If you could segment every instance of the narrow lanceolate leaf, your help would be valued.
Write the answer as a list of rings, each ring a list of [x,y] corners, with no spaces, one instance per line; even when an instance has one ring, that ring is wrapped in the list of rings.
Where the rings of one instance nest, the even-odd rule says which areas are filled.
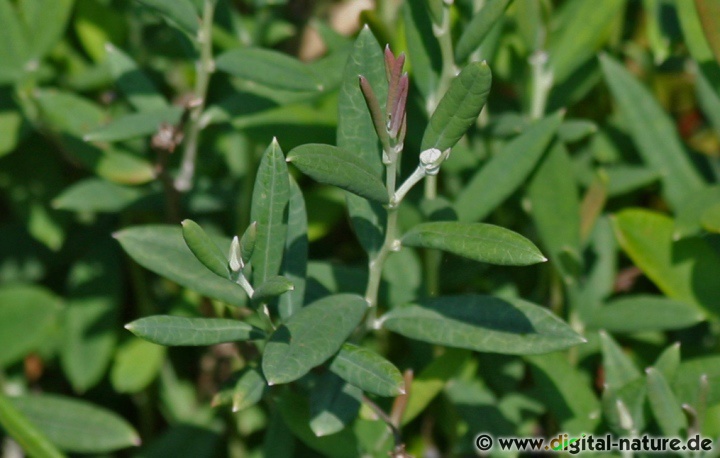
[[[575,366],[570,364],[565,353],[557,352],[551,354],[525,357],[532,370],[533,379],[536,383],[543,398],[548,400],[547,405],[548,410],[556,417],[561,429],[571,434],[594,430],[600,420],[601,407],[592,387],[582,373]]]
[[[442,355],[434,359],[418,374],[413,378],[409,393],[408,402],[400,424],[406,425],[424,411],[433,400],[443,389],[448,382],[457,375],[470,359],[471,353],[470,351],[451,348],[447,348]]]
[[[501,265],[530,265],[546,261],[546,259],[533,243],[521,235],[507,229],[494,225],[479,223],[440,222],[431,222],[417,225],[405,234],[401,241],[404,246],[409,246],[440,249],[461,256],[478,261]]]
[[[483,219],[514,192],[518,187],[525,183],[527,178],[552,140],[562,120],[562,111],[541,119],[525,130],[517,137],[506,144],[498,154],[488,161],[471,179],[459,195],[454,206],[457,212],[460,221],[475,221]]]
[[[262,358],[262,367],[264,375],[270,385],[294,381],[306,374],[314,367],[322,363],[335,353],[360,322],[367,307],[365,300],[360,296],[348,294],[340,294],[325,297],[299,310],[284,324],[273,333],[265,348]]]
[[[140,444],[139,436],[132,426],[115,413],[84,401],[60,396],[43,394],[16,397],[10,399],[15,408],[22,413],[61,450],[74,453],[104,453]]]
[[[289,182],[287,166],[281,148],[274,138],[271,144],[264,153],[257,173],[252,201],[251,220],[257,223],[257,235],[252,257],[254,284],[259,285],[272,276],[278,275],[281,265],[287,230],[285,218],[285,214],[289,199]]]
[[[114,390],[119,393],[138,393],[147,388],[159,374],[165,360],[167,348],[139,338],[131,338],[118,347],[110,373],[110,381]]]
[[[86,178],[66,187],[52,202],[52,207],[59,210],[82,212],[104,212],[113,213],[118,212],[143,195],[143,191],[135,187],[122,186],[99,178]]]
[[[248,263],[250,260],[254,251],[257,238],[257,227],[258,225],[256,221],[253,221],[248,227],[240,240],[241,250],[241,256],[244,263]]]
[[[172,23],[187,33],[194,36],[199,28],[200,20],[196,10],[191,0],[137,0],[141,3],[155,10]]]
[[[21,77],[25,70],[26,63],[30,57],[30,45],[26,32],[23,28],[23,24],[18,15],[14,7],[15,2],[8,0],[0,0],[0,42],[4,44],[0,48],[0,60],[3,64],[0,67],[0,84],[10,83]]]
[[[295,180],[291,176],[290,181],[290,195],[288,213],[288,229],[282,269],[283,275],[292,282],[294,289],[280,297],[278,304],[278,310],[280,317],[284,321],[294,314],[304,303],[308,256],[308,224],[306,207],[302,192]]]
[[[244,48],[230,50],[218,56],[216,63],[217,69],[256,83],[272,88],[293,91],[319,91],[323,89],[321,81],[304,63],[285,54],[275,51],[257,48]]]
[[[334,185],[360,196],[383,203],[388,203],[388,193],[382,182],[367,163],[350,153],[334,146],[321,144],[305,144],[295,148],[288,153],[287,161],[292,163],[305,174],[322,183]]]
[[[636,295],[622,297],[596,309],[593,313],[593,317],[589,324],[593,328],[605,329],[612,332],[628,332],[659,331],[685,328],[705,320],[705,314],[694,305],[682,301],[670,299],[663,296]]]
[[[75,0],[42,0],[31,2],[25,2],[21,3],[23,16],[27,25],[29,33],[29,41],[32,58],[41,59],[55,46],[61,41],[66,29],[69,18],[73,10]]]
[[[154,343],[169,346],[196,346],[213,345],[221,343],[261,339],[265,337],[265,333],[261,330],[241,321],[217,318],[193,318],[163,315],[157,315],[138,319],[128,324],[124,327],[137,336]]]
[[[573,175],[567,172],[573,166],[569,153],[562,142],[555,141],[535,173],[527,190],[530,203],[532,217],[552,265],[559,272],[566,283],[573,283],[581,271],[581,255],[580,202],[577,184]]]
[[[641,84],[620,64],[608,56],[601,56],[601,62],[607,83],[626,120],[626,125],[644,161],[650,166],[662,174],[663,192],[670,204],[675,208],[679,207],[686,195],[701,188],[705,183],[692,164],[670,118],[648,90]]]
[[[650,406],[658,425],[664,436],[675,437],[682,435],[687,427],[687,421],[678,401],[664,376],[655,367],[646,368],[647,380],[648,398],[650,402]]]
[[[641,373],[630,358],[607,332],[600,331],[600,336],[603,361],[603,368],[605,376],[605,384],[611,389],[618,390],[627,384],[641,377]]]
[[[261,372],[253,367],[245,369],[239,378],[233,390],[232,399],[232,409],[235,413],[255,404],[261,400],[267,384]]]
[[[229,278],[228,260],[216,245],[199,225],[191,220],[187,219],[181,222],[183,237],[188,247],[199,261],[212,272],[221,277],[225,278]]]
[[[701,237],[693,237],[673,242],[673,220],[665,215],[642,209],[627,209],[617,214],[613,219],[613,225],[618,242],[635,264],[669,297],[699,307],[701,312],[720,315],[720,305],[717,300],[720,295],[720,285],[716,280],[720,267],[720,258],[709,243]]]
[[[571,9],[563,15],[563,20],[556,32],[550,36],[548,48],[549,62],[555,81],[561,82],[565,80],[577,69],[588,60],[594,57],[599,49],[611,34],[613,24],[618,16],[621,15],[626,2],[625,0],[606,0],[597,4],[580,0],[565,3],[565,8]],[[585,21],[577,21],[579,17],[585,18]]]
[[[475,122],[487,99],[491,86],[492,76],[489,66],[484,62],[474,62],[467,65],[452,81],[448,90],[439,103],[430,119],[422,140],[421,150],[424,151],[431,148],[436,148],[443,151],[455,145],[465,133]]]
[[[436,106],[437,100],[431,101],[434,98],[440,76],[442,64],[442,55],[438,41],[433,32],[433,26],[425,2],[403,2],[402,7],[403,18],[409,58],[412,63],[413,80],[424,100],[432,102],[431,107]]]
[[[61,309],[61,300],[42,286],[19,285],[6,285],[0,288],[0,367],[4,367],[22,360],[25,355],[38,348],[56,325]]]
[[[9,436],[12,437],[29,456],[41,458],[62,458],[64,456],[39,428],[24,415],[20,410],[15,407],[10,399],[0,392],[0,425]]]
[[[360,407],[362,391],[356,387],[349,384],[339,377],[331,372],[325,372],[312,390],[310,396],[310,427],[317,437],[327,436],[339,432],[354,421],[358,414]]]
[[[123,116],[114,120],[107,124],[92,130],[82,138],[86,141],[106,141],[110,142],[127,140],[140,137],[149,136],[155,134],[160,126],[164,124],[176,125],[179,121],[184,110],[180,107],[174,106],[158,110],[135,113]]]
[[[676,342],[664,350],[656,360],[653,365],[657,370],[665,376],[666,380],[673,380],[680,366],[681,361],[680,342]]]
[[[175,282],[209,297],[221,300],[231,305],[242,306],[246,304],[244,290],[237,284],[227,279],[221,278],[206,268],[200,263],[187,246],[182,237],[181,228],[172,226],[154,226],[150,225],[125,229],[114,234],[116,238],[130,257],[144,267]],[[226,251],[230,244],[229,240],[221,247],[221,251]]]
[[[330,364],[330,370],[349,383],[367,392],[382,396],[397,396],[405,392],[403,377],[399,370],[389,361],[372,351],[346,342]]]
[[[154,111],[168,109],[168,103],[152,82],[140,69],[136,63],[132,58],[116,47],[108,43],[106,45],[107,57],[111,73],[117,85],[127,98],[131,105],[139,111]]]
[[[340,149],[350,152],[359,159],[367,163],[378,179],[382,179],[384,167],[381,160],[381,150],[370,115],[366,106],[358,81],[359,75],[363,75],[372,87],[380,105],[381,111],[384,112],[387,95],[387,82],[384,64],[384,56],[379,44],[368,27],[365,27],[357,37],[343,73],[343,78],[338,101],[339,110],[338,115],[337,145]],[[381,204],[370,201],[350,193],[346,197],[351,223],[363,249],[369,253],[374,253],[380,248],[384,239],[385,211]]]
[[[484,5],[473,17],[467,25],[456,46],[455,53],[456,61],[460,62],[464,61],[479,47],[483,40],[492,29],[496,22],[500,19],[507,7],[511,2],[511,0],[488,0]]]
[[[569,326],[546,309],[520,299],[502,299],[497,297],[477,295],[442,297],[392,310],[381,318],[382,327],[410,338],[436,344],[479,351],[509,354],[540,354],[564,349],[585,342],[583,338],[572,330]]]
[[[257,288],[255,290],[252,298],[254,302],[263,302],[294,289],[293,283],[288,279],[282,276],[273,276],[268,278]]]

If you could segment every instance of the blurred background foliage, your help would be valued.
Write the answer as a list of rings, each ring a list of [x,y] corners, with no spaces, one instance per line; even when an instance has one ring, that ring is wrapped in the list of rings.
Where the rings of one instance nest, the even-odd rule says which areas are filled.
[[[160,125],[186,127],[198,86],[198,18],[204,14],[202,0],[0,0],[0,392],[0,424],[12,434],[16,410],[63,452],[126,456],[385,456],[390,443],[386,427],[364,408],[348,430],[320,439],[308,428],[305,401],[289,396],[279,403],[270,398],[235,412],[220,403],[234,372],[254,353],[250,344],[168,349],[134,338],[122,324],[157,312],[188,316],[224,316],[223,305],[145,270],[124,254],[111,234],[131,225],[172,222],[191,217],[217,236],[241,233],[248,224],[254,175],[261,153],[275,136],[285,151],[304,143],[336,143],[339,86],[355,34],[366,23],[380,43],[407,54],[411,81],[403,175],[415,168],[424,127],[442,89],[443,76],[469,61],[487,60],[494,74],[487,108],[441,170],[436,200],[414,189],[400,214],[403,228],[433,218],[491,222],[518,231],[538,244],[551,262],[527,268],[491,267],[446,254],[441,259],[439,279],[425,270],[429,260],[408,249],[388,259],[380,300],[390,308],[433,293],[491,293],[522,297],[547,306],[589,341],[564,353],[523,357],[440,350],[396,336],[372,344],[400,368],[416,371],[403,433],[409,452],[421,457],[474,455],[473,439],[481,430],[503,435],[605,432],[720,436],[720,281],[720,8],[717,1],[625,0],[456,0],[451,7],[431,0],[217,0],[210,38],[212,54],[260,46],[292,57],[285,74],[260,71],[264,67],[221,65],[210,77],[199,123],[197,167],[190,190],[167,192],[179,171],[191,131],[171,154],[152,147]],[[364,291],[365,257],[346,216],[343,192],[297,176],[307,203],[310,260],[306,295],[319,298],[328,291]],[[437,8],[450,11],[448,35],[438,37]],[[21,456],[7,435],[2,443],[4,456]],[[304,71],[320,79],[320,87],[304,87]]]

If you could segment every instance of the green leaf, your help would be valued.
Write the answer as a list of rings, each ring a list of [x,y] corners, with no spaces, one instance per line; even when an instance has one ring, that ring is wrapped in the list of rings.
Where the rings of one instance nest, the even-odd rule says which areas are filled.
[[[324,90],[321,80],[304,63],[288,55],[272,50],[257,48],[243,48],[230,50],[218,56],[216,63],[217,69],[238,77],[275,89],[294,91],[307,91],[312,92]]]
[[[706,210],[702,215],[701,219],[701,223],[704,229],[710,232],[720,233],[720,204],[715,204]]]
[[[190,0],[137,0],[141,3],[151,8],[159,13],[165,18],[188,34],[193,36],[197,33],[200,23],[200,19],[195,8]]]
[[[0,48],[0,62],[2,62],[2,66],[0,66],[0,84],[6,84],[11,83],[19,79],[25,71],[25,67],[30,55],[30,51],[29,38],[15,9],[11,0],[0,0],[0,43],[4,43]]]
[[[13,99],[13,92],[8,88],[0,89],[0,157],[12,152],[28,131],[24,118],[19,106]]]
[[[626,125],[644,161],[663,176],[663,193],[673,208],[679,208],[684,198],[692,192],[700,189],[705,183],[692,164],[670,118],[648,90],[641,84],[620,64],[608,56],[601,56],[601,62],[607,83],[626,121]]]
[[[705,212],[714,204],[720,201],[720,185],[713,185],[702,188],[698,191],[688,194],[676,212],[675,225],[675,230],[673,234],[674,239],[679,239],[700,233],[702,229],[702,219]]]
[[[413,378],[409,393],[408,402],[402,420],[401,424],[405,425],[417,417],[433,400],[443,389],[451,378],[455,377],[460,371],[463,366],[469,361],[471,353],[466,350],[462,350],[453,348],[447,348],[442,355],[432,360],[418,375]]]
[[[313,450],[320,452],[321,456],[326,456],[332,458],[356,458],[358,454],[358,442],[355,434],[349,428],[328,436],[317,437],[310,427],[311,417],[307,397],[288,390],[276,401],[284,421],[294,435]]]
[[[624,165],[619,165],[603,169],[607,176],[608,186],[608,197],[614,197],[619,195],[626,194],[647,186],[661,179],[661,174],[653,169],[638,166]]]
[[[257,222],[252,222],[248,227],[243,234],[242,238],[240,239],[241,251],[241,255],[243,262],[248,263],[250,260],[254,251],[257,239]]]
[[[688,303],[659,296],[643,295],[636,295],[617,299],[595,310],[592,318],[588,323],[592,328],[603,329],[613,332],[628,332],[659,331],[686,328],[704,320],[704,313],[694,306]]]
[[[128,32],[128,22],[117,19],[120,13],[114,4],[95,1],[79,0],[75,5],[72,22],[75,34],[82,49],[98,65],[95,71],[91,71],[82,75],[79,79],[88,78],[92,87],[96,85],[94,72],[100,72],[105,73],[109,71],[105,65],[107,53],[105,47],[106,43],[126,43]]]
[[[271,336],[265,348],[262,359],[263,372],[269,384],[272,385],[294,381],[306,374],[314,367],[324,362],[337,351],[359,323],[364,315],[368,305],[362,297],[349,294],[338,294],[318,300],[296,312],[287,322],[279,327]]]
[[[673,380],[678,372],[678,368],[680,367],[681,359],[680,346],[680,342],[676,342],[665,349],[656,360],[653,366],[668,380]]]
[[[384,167],[381,161],[381,149],[359,85],[359,74],[368,79],[384,112],[387,95],[387,83],[384,62],[384,56],[378,43],[369,28],[365,26],[358,36],[344,70],[342,83],[338,100],[337,146],[344,151],[352,152],[359,159],[367,163],[374,172],[378,179],[382,179]],[[379,204],[348,193],[346,195],[348,210],[353,228],[363,249],[368,253],[375,253],[383,244],[386,210]]]
[[[436,106],[437,100],[433,101],[439,82],[442,64],[440,46],[433,32],[433,25],[428,13],[428,9],[424,2],[403,2],[402,6],[403,20],[410,64],[412,68],[412,79],[426,103],[431,107]]]
[[[125,251],[139,264],[148,269],[199,293],[225,302],[237,306],[244,306],[246,302],[244,289],[230,280],[221,278],[207,269],[200,263],[187,246],[182,237],[181,228],[172,226],[148,225],[125,229],[113,235],[119,241]],[[229,240],[224,243],[220,248],[229,249]]]
[[[646,423],[645,413],[646,409],[647,387],[645,378],[641,377],[616,390],[604,389],[602,400],[604,417],[612,430],[617,433],[623,435],[630,435],[634,431],[643,431]]]
[[[625,209],[613,218],[613,226],[618,242],[635,264],[670,298],[700,307],[701,310],[716,315],[720,312],[720,305],[717,300],[720,295],[720,285],[715,281],[716,275],[720,270],[720,258],[706,240],[695,237],[673,242],[673,220],[662,214],[642,209]]]
[[[477,172],[473,176],[464,188],[460,192],[454,205],[460,221],[475,221],[484,219],[519,187],[525,183],[527,178],[547,148],[561,123],[563,112],[557,112],[538,121],[529,127],[520,135],[506,144],[497,155],[493,157]]]
[[[543,244],[546,248],[552,265],[560,273],[567,284],[573,283],[579,274],[581,269],[580,240],[580,202],[577,186],[573,174],[567,172],[573,168],[569,153],[563,143],[556,141],[534,174],[527,191],[529,197],[532,216]]]
[[[81,212],[101,212],[114,213],[120,211],[142,196],[143,192],[139,189],[120,185],[97,178],[88,178],[79,181],[64,189],[62,193],[52,200],[52,205],[54,209]]]
[[[583,0],[575,0],[565,4],[565,10],[561,21],[554,30],[558,32],[551,35],[548,47],[549,65],[553,72],[554,80],[560,82],[565,80],[584,63],[595,56],[598,50],[611,34],[612,30],[621,18],[625,7],[625,0],[609,0],[593,5]],[[579,22],[578,18],[586,19]]]
[[[200,226],[192,220],[187,219],[181,222],[183,238],[188,247],[202,264],[215,274],[223,278],[229,278],[230,272],[228,266],[228,261],[226,257]]]
[[[641,373],[630,358],[614,340],[610,335],[601,330],[600,335],[603,363],[603,370],[605,378],[605,383],[611,390],[617,390],[629,383],[641,377]]]
[[[231,319],[213,318],[193,318],[164,315],[156,315],[136,320],[126,325],[127,329],[137,336],[154,343],[169,346],[199,346],[220,344],[220,343],[262,339],[266,336],[262,330],[243,322]]]
[[[141,444],[137,433],[130,424],[113,412],[96,406],[85,401],[55,395],[44,394],[15,397],[10,399],[13,405],[43,432],[51,442],[64,451],[76,453],[103,453]]]
[[[512,0],[488,0],[477,13],[475,13],[461,35],[455,48],[455,61],[460,62],[465,61],[480,45],[506,10]]]
[[[268,278],[255,290],[252,298],[254,302],[262,302],[285,293],[294,289],[293,283],[288,279],[282,276],[274,276]]]
[[[118,88],[122,91],[127,98],[130,104],[139,111],[155,112],[168,109],[168,103],[152,82],[139,68],[132,58],[116,47],[109,43],[105,45],[107,53],[107,59],[109,63],[109,68]],[[182,4],[181,1],[176,4]]]
[[[282,269],[283,275],[291,281],[294,286],[293,290],[281,296],[278,305],[279,316],[285,321],[304,305],[308,255],[308,225],[306,207],[302,192],[295,180],[290,178],[290,195],[288,207],[288,229]]]
[[[241,411],[257,403],[261,400],[267,384],[261,372],[255,368],[250,367],[244,369],[237,382],[233,390],[232,403],[232,408],[233,412]]]
[[[441,345],[486,352],[509,354],[540,354],[568,348],[586,341],[566,324],[546,309],[520,299],[503,299],[491,296],[475,295],[462,296],[442,297],[395,309],[382,316],[380,320],[383,327],[410,338]]]
[[[664,436],[677,437],[684,433],[687,427],[687,422],[680,404],[671,389],[663,374],[653,367],[646,368],[647,380],[648,398],[650,402],[650,406],[658,425]]]
[[[558,138],[565,143],[573,143],[582,140],[598,131],[597,124],[589,120],[581,119],[568,119],[563,122],[558,130]]]
[[[39,428],[35,425],[13,405],[12,401],[0,392],[0,424],[8,435],[13,438],[28,455],[37,458],[63,458],[64,456],[48,439]]]
[[[452,80],[448,89],[430,118],[422,140],[421,151],[433,148],[443,151],[454,146],[471,126],[475,124],[478,115],[485,104],[491,87],[492,75],[489,66],[484,62],[474,62],[469,64]]]
[[[120,322],[118,318],[123,296],[123,284],[120,254],[112,240],[104,237],[93,241],[93,246],[71,267],[67,281],[67,295],[68,305],[65,315],[60,361],[64,372],[76,391],[84,392],[96,385],[103,377],[114,355]]]
[[[507,229],[493,225],[480,223],[438,222],[417,224],[402,237],[402,245],[408,246],[441,249],[457,255],[482,262],[501,265],[530,265],[546,261],[546,259],[533,243],[521,235]]]
[[[559,422],[559,429],[571,434],[593,431],[599,422],[601,406],[593,390],[581,371],[569,363],[566,356],[562,353],[553,353],[545,355],[526,357],[532,371],[533,379],[537,388],[536,395]]]
[[[367,392],[382,396],[393,397],[405,393],[403,377],[399,370],[389,361],[371,350],[349,343],[345,343],[330,365],[330,370],[349,383]]]
[[[384,185],[370,166],[365,162],[351,153],[330,145],[316,144],[307,144],[296,147],[287,154],[287,161],[292,163],[305,174],[322,183],[334,185],[362,197],[384,203],[388,203],[388,192]]]
[[[28,28],[28,37],[31,56],[36,59],[40,59],[53,49],[62,39],[71,13],[73,9],[74,0],[34,0],[30,1],[21,2],[23,17]]]
[[[110,373],[110,381],[115,391],[119,393],[138,393],[147,387],[157,376],[165,360],[166,348],[137,338],[132,338],[119,347],[115,357],[115,361]]]
[[[341,378],[330,372],[326,372],[321,377],[310,393],[310,427],[317,437],[321,437],[330,435],[339,432],[349,425],[358,416],[362,394],[360,389],[347,383]]]
[[[287,232],[286,219],[286,210],[289,200],[289,177],[286,162],[277,140],[275,138],[264,153],[257,174],[253,191],[251,214],[251,221],[257,222],[257,236],[252,258],[254,283],[259,286],[268,278],[279,274]]]
[[[180,121],[183,111],[181,107],[174,106],[151,111],[144,111],[127,115],[117,118],[105,125],[96,128],[87,133],[83,138],[85,141],[94,142],[109,142],[122,141],[136,138],[149,136],[155,134],[163,124],[176,125]]]
[[[27,285],[6,285],[0,288],[0,367],[5,367],[20,360],[28,353],[38,348],[48,334],[57,323],[61,305],[60,299],[42,287]]]
[[[714,355],[697,358],[687,361],[681,363],[673,382],[673,389],[677,396],[677,400],[682,403],[687,403],[693,406],[698,412],[707,406],[716,405],[720,400],[720,356]],[[706,383],[701,383],[701,378],[706,378]],[[706,384],[705,388],[701,387]]]

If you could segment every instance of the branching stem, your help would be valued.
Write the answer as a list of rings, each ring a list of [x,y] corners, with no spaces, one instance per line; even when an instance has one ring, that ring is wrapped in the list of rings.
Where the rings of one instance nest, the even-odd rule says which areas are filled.
[[[204,126],[201,117],[205,107],[205,102],[209,80],[215,66],[212,53],[212,31],[215,0],[204,0],[202,24],[198,32],[197,38],[200,49],[200,56],[196,64],[196,79],[194,93],[194,105],[191,110],[188,129],[180,171],[175,181],[175,188],[181,192],[186,192],[192,188],[196,165],[199,135]]]

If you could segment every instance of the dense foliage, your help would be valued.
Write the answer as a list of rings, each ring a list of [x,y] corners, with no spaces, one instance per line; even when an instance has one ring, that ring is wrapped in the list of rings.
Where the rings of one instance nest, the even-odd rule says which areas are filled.
[[[291,0],[0,0],[0,435],[3,455],[49,457],[77,454],[132,456],[473,456],[477,434],[551,436],[557,433],[720,437],[720,159],[720,8],[714,0],[454,0],[301,1]]]

